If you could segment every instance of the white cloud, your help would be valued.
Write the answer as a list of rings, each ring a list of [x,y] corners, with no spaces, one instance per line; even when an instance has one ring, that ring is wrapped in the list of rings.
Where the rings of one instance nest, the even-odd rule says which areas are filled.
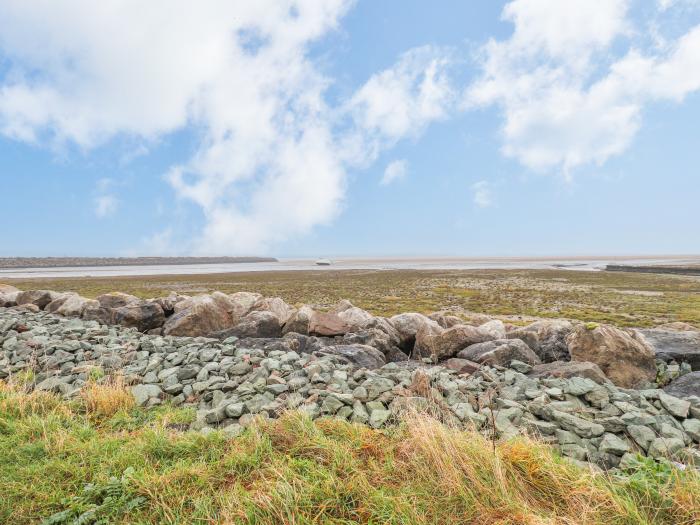
[[[482,180],[477,182],[472,185],[473,197],[473,201],[476,206],[480,208],[485,208],[489,207],[493,204],[492,193],[490,185],[487,181]]]
[[[373,162],[379,151],[406,136],[414,136],[431,121],[445,117],[445,102],[449,89],[444,71],[446,62],[437,51],[426,48],[406,53],[395,66],[372,77],[350,102],[328,108],[323,94],[332,80],[323,76],[309,56],[310,44],[335,29],[353,0],[279,0],[191,2],[187,0],[135,1],[104,0],[99,2],[68,0],[64,2],[4,2],[0,4],[0,51],[12,67],[0,83],[0,132],[15,139],[53,145],[76,144],[86,151],[121,135],[148,142],[189,126],[202,136],[196,154],[180,165],[172,166],[166,177],[178,196],[198,204],[205,215],[204,229],[190,243],[165,235],[182,250],[204,253],[252,253],[268,251],[273,245],[333,219],[341,208],[345,190],[347,166]]]
[[[600,164],[626,150],[640,127],[644,104],[657,100],[682,100],[685,95],[700,88],[700,25],[694,28],[662,50],[647,55],[633,46],[622,58],[612,58],[611,46],[617,38],[627,38],[634,33],[626,16],[627,0],[578,0],[566,2],[548,2],[544,0],[515,0],[504,8],[503,17],[514,24],[514,33],[504,41],[492,40],[482,48],[482,75],[465,92],[466,107],[496,105],[502,109],[505,122],[503,126],[503,153],[532,169],[546,172],[557,171],[568,177],[573,169],[586,164]]]
[[[380,183],[382,185],[387,185],[397,180],[401,179],[405,177],[407,173],[407,162],[404,160],[395,160],[388,164],[385,169],[383,176]]]
[[[99,218],[104,218],[108,216],[112,215],[117,211],[119,202],[114,195],[99,195],[95,200],[95,209],[94,207],[95,215]]]

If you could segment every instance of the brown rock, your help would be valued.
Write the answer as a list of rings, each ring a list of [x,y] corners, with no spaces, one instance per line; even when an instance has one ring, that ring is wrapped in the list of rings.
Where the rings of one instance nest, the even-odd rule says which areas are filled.
[[[118,292],[110,292],[110,293],[99,295],[96,299],[102,308],[116,308],[125,306],[131,303],[136,303],[140,301],[139,298],[129,294]]]
[[[470,360],[461,358],[448,358],[442,365],[448,368],[456,371],[461,374],[471,374],[478,370],[481,366],[481,365]]]
[[[327,336],[332,336],[343,335],[351,331],[352,327],[346,323],[335,313],[330,313],[314,312],[309,322],[309,328],[308,330],[310,335]]]
[[[402,313],[387,319],[396,330],[399,335],[400,341],[399,346],[406,351],[412,351],[415,343],[416,335],[420,328],[427,325],[438,331],[440,326],[437,322],[422,314],[418,313]]]
[[[414,351],[415,357],[430,357],[434,359],[439,359],[453,356],[463,349],[473,344],[487,341],[491,339],[489,335],[475,327],[467,325],[458,325],[448,329],[437,328],[427,325],[423,325],[416,335],[416,341]]]
[[[291,333],[295,333],[303,335],[309,335],[309,327],[310,321],[315,312],[310,306],[305,305],[295,311],[288,321],[283,325],[283,334]]]
[[[141,332],[145,332],[149,330],[161,327],[165,321],[165,316],[162,308],[157,302],[141,302],[139,303],[133,303],[114,309],[113,316],[113,323],[128,327],[135,327]]]
[[[664,330],[669,331],[699,331],[700,328],[694,326],[688,323],[682,322],[668,322],[670,323],[665,323],[657,326],[656,329]],[[2,289],[0,289],[0,292],[2,292]]]
[[[16,298],[16,302],[18,306],[29,304],[35,305],[40,309],[44,308],[52,301],[61,295],[56,292],[45,290],[27,290],[29,291],[20,292]]]
[[[573,325],[570,321],[564,320],[541,320],[532,323],[524,327],[509,331],[506,336],[509,339],[519,339],[525,342],[539,357],[544,362],[549,362],[569,359],[569,351],[566,339],[573,329]]]
[[[642,336],[631,330],[625,330],[606,325],[579,325],[566,338],[572,361],[586,361],[596,363],[605,374],[615,385],[627,388],[636,388],[641,387],[655,380],[656,374],[655,355],[653,350],[646,342]]]
[[[608,379],[600,368],[595,363],[589,362],[571,361],[573,362],[556,361],[554,362],[535,365],[528,375],[538,378],[550,377],[567,379],[573,377],[581,377],[590,379],[600,384],[608,383]]]
[[[439,324],[443,328],[450,328],[457,325],[461,324],[465,324],[462,319],[454,315],[452,315],[446,312],[435,312],[427,316],[432,320]]]
[[[0,294],[4,294],[11,293],[19,292],[21,291],[17,288],[13,286],[5,284],[0,284]]]
[[[191,297],[177,304],[174,313],[165,323],[163,327],[163,335],[190,336],[194,337],[206,335],[233,327],[234,323],[234,306],[230,297],[220,292],[215,292],[210,295],[202,295]]]
[[[267,311],[252,311],[241,319],[234,327],[208,334],[209,336],[224,339],[228,337],[235,336],[241,338],[280,338],[282,335],[281,326],[278,318],[273,312]]]
[[[264,298],[257,301],[254,305],[252,309],[256,311],[267,311],[273,313],[278,319],[280,325],[284,325],[294,314],[297,310],[278,297],[272,298]]]

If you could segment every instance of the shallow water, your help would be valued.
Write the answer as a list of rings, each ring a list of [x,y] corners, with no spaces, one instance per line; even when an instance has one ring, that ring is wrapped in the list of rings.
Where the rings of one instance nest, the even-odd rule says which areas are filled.
[[[44,268],[0,269],[0,278],[29,278],[98,277],[160,275],[186,275],[243,272],[316,270],[321,271],[356,270],[458,270],[487,269],[564,269],[580,271],[600,271],[608,264],[653,265],[658,264],[673,265],[700,264],[700,257],[680,257],[666,256],[644,257],[603,257],[540,258],[533,257],[451,258],[424,257],[408,258],[344,258],[332,259],[331,266],[319,266],[315,264],[316,259],[281,259],[277,262],[217,264],[119,266],[66,267]]]

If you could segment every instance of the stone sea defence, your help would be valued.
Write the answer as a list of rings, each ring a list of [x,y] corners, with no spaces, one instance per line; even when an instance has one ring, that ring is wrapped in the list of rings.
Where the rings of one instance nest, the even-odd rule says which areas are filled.
[[[669,325],[642,331],[564,320],[539,320],[527,326],[512,326],[485,316],[473,316],[468,320],[445,313],[432,314],[406,313],[389,318],[376,317],[344,300],[329,311],[320,311],[309,305],[292,306],[279,299],[246,292],[209,294],[190,297],[175,294],[147,300],[115,292],[87,300],[75,294],[40,290],[22,291],[0,284],[0,381],[21,377],[35,388],[73,397],[87,381],[104,381],[116,374],[124,379],[139,405],[154,406],[165,402],[196,407],[197,417],[191,428],[206,433],[217,427],[234,436],[255,417],[276,417],[285,410],[302,410],[314,418],[331,415],[378,428],[398,422],[405,411],[428,411],[455,426],[475,428],[497,439],[528,433],[556,446],[564,456],[607,468],[616,467],[636,453],[700,465],[700,374],[696,331],[689,326]]]

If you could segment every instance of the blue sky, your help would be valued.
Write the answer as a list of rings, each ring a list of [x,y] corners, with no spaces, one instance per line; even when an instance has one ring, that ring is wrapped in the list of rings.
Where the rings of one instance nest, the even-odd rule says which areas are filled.
[[[325,0],[193,3],[189,2],[67,1],[60,4],[0,0],[0,178],[5,227],[0,230],[0,255],[269,254],[279,256],[661,254],[699,253],[697,208],[700,197],[700,2],[689,0],[517,0],[510,2]]]

